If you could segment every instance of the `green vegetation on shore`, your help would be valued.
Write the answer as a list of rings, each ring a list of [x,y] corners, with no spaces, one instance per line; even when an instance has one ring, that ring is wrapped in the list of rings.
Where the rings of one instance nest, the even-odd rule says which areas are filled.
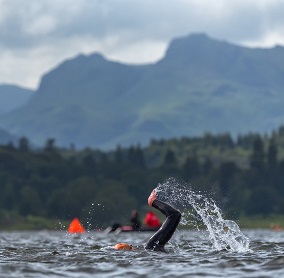
[[[7,212],[0,212],[1,221],[0,224],[0,231],[28,231],[47,230],[66,231],[71,221],[65,220],[51,219],[37,216],[33,216],[29,215],[24,217],[20,216],[15,213]],[[273,215],[269,216],[244,216],[239,218],[235,220],[241,229],[273,229],[277,227],[281,227],[284,231],[284,215]],[[181,226],[180,229],[193,229],[196,227],[188,226]],[[91,226],[86,228],[89,231],[94,231],[97,227],[93,227]],[[202,229],[202,226],[198,227]]]
[[[24,216],[19,215],[17,212],[13,211],[0,211],[0,230],[6,231],[21,230],[66,230],[69,224],[69,221],[65,220],[61,221],[53,219],[46,218],[38,216],[34,216],[30,215]]]
[[[249,216],[241,217],[236,221],[241,228],[250,229],[273,229],[277,226],[282,227],[280,228],[284,229],[284,215],[271,215],[267,216]]]
[[[284,205],[284,128],[282,127],[270,135],[248,134],[234,139],[228,134],[213,135],[208,133],[202,137],[165,140],[154,140],[145,148],[138,146],[123,147],[117,146],[116,150],[106,151],[88,149],[76,150],[74,146],[67,149],[58,148],[53,139],[48,139],[43,149],[32,149],[27,138],[21,138],[17,146],[10,144],[0,146],[0,229],[60,229],[60,223],[66,227],[74,217],[78,217],[84,225],[94,228],[105,227],[115,222],[128,224],[131,210],[135,208],[139,210],[141,217],[148,209],[146,199],[154,187],[171,177],[186,183],[195,191],[199,191],[212,197],[229,220],[233,214],[242,228],[269,228],[272,223],[283,225]]]

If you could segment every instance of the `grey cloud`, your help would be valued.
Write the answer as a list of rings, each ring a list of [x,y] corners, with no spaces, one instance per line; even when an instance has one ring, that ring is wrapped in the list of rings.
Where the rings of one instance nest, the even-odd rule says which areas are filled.
[[[234,0],[228,1],[211,1],[212,7],[207,1],[181,0],[171,1],[157,0],[153,1],[147,0],[82,0],[78,1],[62,0],[53,1],[47,0],[31,0],[27,1],[17,0],[5,0],[0,3],[0,7],[4,12],[4,20],[0,21],[0,42],[2,47],[18,48],[23,47],[35,47],[42,44],[53,43],[58,39],[67,39],[71,37],[89,36],[99,40],[114,36],[120,36],[120,43],[127,43],[140,40],[169,40],[174,37],[195,32],[204,32],[211,35],[236,41],[260,36],[266,31],[267,25],[276,29],[283,24],[283,1],[272,1],[262,10],[264,1],[238,1]],[[54,24],[54,28],[46,29],[41,32],[40,25],[44,23],[45,19],[50,25]],[[224,9],[219,9],[214,7],[214,3],[223,3]],[[34,30],[39,32],[30,32]]]
[[[13,74],[1,69],[0,74],[2,80],[13,80],[17,78],[17,82],[27,83],[31,86],[37,82],[28,80],[38,80],[40,74],[61,61],[67,57],[74,56],[80,52],[87,53],[98,51],[105,55],[122,61],[135,62],[138,52],[145,51],[139,57],[139,62],[147,60],[149,62],[161,56],[167,44],[174,38],[198,32],[205,33],[214,38],[236,43],[254,41],[260,43],[271,33],[277,38],[281,38],[284,30],[284,0],[278,0],[122,0],[0,0],[0,58],[13,68]],[[37,61],[31,65],[31,58]]]
[[[266,9],[265,12],[264,19],[266,27],[266,31],[268,32],[271,30],[277,30],[281,33],[283,34],[284,30],[284,1],[277,1],[279,2],[273,4]]]

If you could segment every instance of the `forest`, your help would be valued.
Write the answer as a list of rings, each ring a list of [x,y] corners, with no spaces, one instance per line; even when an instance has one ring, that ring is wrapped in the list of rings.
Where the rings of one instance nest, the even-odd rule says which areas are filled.
[[[228,134],[221,134],[215,135],[208,133],[199,137],[189,138],[185,137],[166,140],[152,139],[148,146],[142,147],[138,145],[126,147],[117,146],[115,150],[107,151],[88,148],[77,150],[73,144],[68,148],[58,148],[54,139],[48,139],[42,148],[36,148],[31,145],[28,139],[24,137],[20,138],[17,144],[10,143],[0,146],[0,229],[5,228],[18,219],[26,219],[30,217],[60,221],[69,221],[76,216],[93,228],[104,227],[118,221],[127,224],[132,209],[138,209],[142,214],[147,211],[147,198],[152,189],[169,178],[173,177],[189,185],[193,190],[200,191],[211,196],[226,215],[232,218],[237,218],[241,216],[258,216],[267,217],[271,215],[284,215],[284,126],[268,135],[263,135],[252,133],[233,138]]]

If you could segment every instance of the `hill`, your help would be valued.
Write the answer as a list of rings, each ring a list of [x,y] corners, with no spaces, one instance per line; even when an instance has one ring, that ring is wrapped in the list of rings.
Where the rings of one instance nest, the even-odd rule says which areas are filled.
[[[0,126],[14,134],[28,136],[34,143],[41,144],[48,138],[55,138],[58,145],[68,145],[72,143],[79,147],[91,146],[101,148],[114,148],[117,144],[126,145],[139,143],[146,144],[153,138],[169,138],[183,136],[199,136],[206,132],[216,133],[230,132],[233,136],[251,131],[264,133],[269,132],[283,124],[284,113],[282,108],[284,101],[283,87],[284,57],[284,48],[280,46],[267,49],[251,49],[212,39],[203,34],[196,34],[173,40],[163,59],[154,64],[135,66],[109,61],[99,54],[87,56],[81,55],[64,62],[44,76],[38,89],[26,105],[1,117]]]
[[[33,95],[34,91],[16,86],[15,85],[5,84],[0,84],[0,100],[1,98],[0,107],[0,115],[11,111],[26,104],[31,97]]]

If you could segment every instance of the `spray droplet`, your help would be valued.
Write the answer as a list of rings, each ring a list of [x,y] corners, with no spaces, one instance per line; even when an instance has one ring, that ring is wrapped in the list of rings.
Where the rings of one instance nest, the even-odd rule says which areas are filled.
[[[225,249],[236,252],[244,252],[249,251],[249,240],[240,230],[238,226],[234,221],[223,219],[221,210],[215,203],[213,199],[206,197],[199,192],[195,193],[188,184],[181,183],[170,177],[164,184],[159,184],[156,190],[158,198],[163,201],[167,202],[178,208],[182,211],[182,216],[181,225],[194,225],[199,230],[198,220],[201,220],[203,225],[207,228],[209,239],[213,246],[217,250],[221,250]]]

